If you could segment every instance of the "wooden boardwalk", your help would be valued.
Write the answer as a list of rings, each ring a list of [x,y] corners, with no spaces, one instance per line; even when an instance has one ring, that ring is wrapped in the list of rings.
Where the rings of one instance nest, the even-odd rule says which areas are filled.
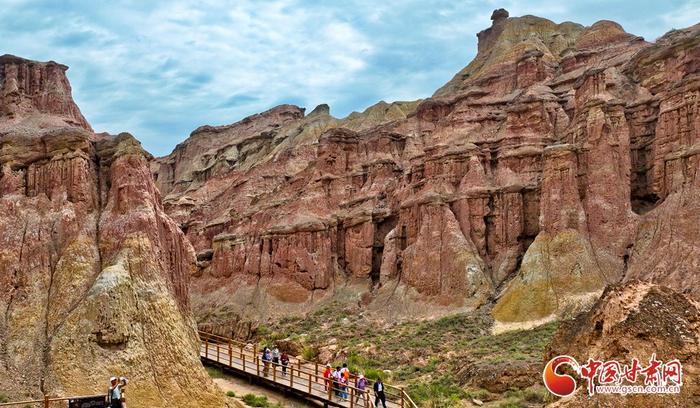
[[[266,365],[261,358],[261,352],[254,346],[223,337],[200,331],[200,355],[204,363],[212,365],[217,365],[236,374],[245,376],[265,385],[293,393],[302,398],[320,401],[328,406],[355,408],[374,408],[374,400],[373,385],[371,381],[364,393],[356,388],[356,378],[351,378],[347,391],[348,399],[343,399],[335,395],[333,387],[328,384],[322,376],[324,366],[292,357],[285,373],[281,365],[270,362]],[[418,408],[411,399],[403,388],[391,386],[385,383],[386,404],[388,408]]]

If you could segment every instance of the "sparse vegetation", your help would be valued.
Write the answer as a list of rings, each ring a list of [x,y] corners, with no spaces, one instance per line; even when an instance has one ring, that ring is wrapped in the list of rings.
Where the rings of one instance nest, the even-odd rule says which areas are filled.
[[[467,385],[469,375],[461,372],[467,365],[479,367],[482,372],[505,365],[520,364],[524,366],[541,364],[544,349],[557,327],[557,323],[550,323],[530,330],[491,335],[489,330],[492,322],[489,311],[451,315],[436,320],[390,324],[364,319],[361,315],[334,302],[302,318],[289,317],[264,327],[257,332],[260,343],[270,343],[280,333],[299,340],[303,347],[302,358],[316,362],[327,344],[336,343],[340,354],[346,358],[332,362],[334,366],[346,361],[352,372],[361,372],[370,379],[381,377],[389,382],[410,387],[411,396],[419,406],[446,407],[458,405],[460,400],[473,398],[509,407],[531,406],[546,403],[549,394],[543,389],[531,388],[511,390],[500,394]]]
[[[209,375],[209,377],[216,379],[225,377],[224,376],[223,371],[219,368],[217,367],[205,366],[206,370]]]
[[[252,407],[261,408],[280,408],[284,406],[280,403],[276,403],[274,404],[270,402],[266,396],[258,396],[250,393],[243,396],[242,399],[245,404]]]
[[[234,391],[228,391],[226,394],[227,396],[232,398],[236,397],[236,395]]]
[[[0,403],[4,403],[9,402],[9,398],[3,393],[0,393]]]

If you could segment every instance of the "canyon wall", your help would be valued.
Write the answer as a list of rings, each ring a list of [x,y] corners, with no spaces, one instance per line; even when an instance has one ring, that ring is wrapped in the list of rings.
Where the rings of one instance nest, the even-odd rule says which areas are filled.
[[[130,378],[130,407],[223,407],[224,401],[199,362],[199,344],[188,295],[189,280],[194,264],[194,253],[185,236],[163,210],[160,194],[150,178],[149,156],[131,135],[94,134],[71,98],[65,67],[54,62],[42,63],[4,55],[0,59],[0,251],[0,311],[0,389],[15,398],[106,393],[110,376],[123,374]]]
[[[474,60],[430,98],[413,102],[380,103],[343,119],[334,118],[324,104],[307,114],[297,106],[283,105],[228,126],[199,128],[169,155],[152,161],[151,168],[167,212],[180,225],[198,254],[192,289],[194,311],[199,321],[210,323],[232,321],[242,312],[261,317],[302,312],[332,297],[405,316],[429,316],[444,310],[467,310],[496,302],[492,313],[501,328],[541,322],[588,308],[608,284],[633,278],[659,282],[697,298],[700,239],[698,232],[698,114],[700,26],[672,31],[652,44],[626,32],[616,23],[604,20],[587,27],[569,22],[558,24],[535,16],[511,17],[502,9],[493,13],[493,26],[479,33],[478,53]]]

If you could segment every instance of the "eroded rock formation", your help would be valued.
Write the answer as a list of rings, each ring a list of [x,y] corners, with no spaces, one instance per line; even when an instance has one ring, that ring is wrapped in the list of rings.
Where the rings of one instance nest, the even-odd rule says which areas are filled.
[[[131,135],[94,134],[72,100],[64,66],[52,62],[42,63],[4,55],[0,60],[0,82],[3,86],[0,102],[0,218],[0,330],[0,385],[5,393],[18,397],[50,395],[81,395],[105,392],[111,375],[126,375],[132,379],[130,407],[223,407],[224,402],[199,362],[199,346],[188,298],[188,282],[194,263],[194,252],[179,228],[163,211],[160,195],[150,177],[149,156]]]
[[[504,327],[544,321],[587,308],[608,284],[635,277],[656,281],[697,297],[700,241],[697,205],[699,56],[700,26],[671,32],[652,44],[625,32],[619,24],[605,20],[588,27],[569,22],[558,24],[534,16],[510,17],[504,9],[495,11],[492,27],[478,34],[479,46],[476,58],[430,98],[412,103],[381,103],[343,119],[334,119],[325,105],[306,115],[300,107],[283,105],[228,126],[199,128],[170,155],[152,162],[152,172],[164,196],[165,211],[178,221],[197,251],[198,267],[193,287],[197,314],[203,321],[232,318],[243,310],[264,315],[302,311],[331,294],[350,294],[358,303],[410,315],[431,314],[442,307],[470,309],[495,300],[494,317]]]
[[[679,394],[635,394],[623,395],[617,394],[588,396],[587,381],[581,380],[575,394],[552,405],[558,407],[582,407],[617,406],[656,407],[660,406],[683,407],[697,406],[700,401],[700,386],[696,380],[700,362],[700,307],[697,302],[669,288],[639,281],[609,286],[590,311],[562,324],[557,331],[545,354],[545,362],[559,355],[570,355],[583,365],[590,359],[598,361],[617,361],[623,366],[632,364],[632,359],[637,359],[642,369],[648,367],[651,357],[666,363],[676,359],[681,362],[684,376]],[[634,383],[622,382],[627,385],[640,385],[644,382],[642,376]]]

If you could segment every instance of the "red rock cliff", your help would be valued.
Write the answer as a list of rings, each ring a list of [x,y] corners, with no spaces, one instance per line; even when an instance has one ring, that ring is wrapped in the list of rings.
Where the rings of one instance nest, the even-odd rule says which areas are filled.
[[[494,315],[501,326],[542,321],[588,307],[607,284],[630,278],[654,280],[697,297],[700,238],[698,231],[698,77],[700,25],[669,33],[654,44],[628,33],[614,22],[602,21],[588,27],[529,16],[509,18],[505,10],[494,11],[492,28],[479,33],[478,56],[431,98],[411,103],[379,104],[341,120],[333,118],[324,106],[305,116],[300,108],[284,105],[223,128],[199,128],[169,156],[155,160],[151,167],[164,196],[165,210],[180,223],[199,255],[193,290],[195,309],[201,320],[216,320],[242,310],[263,314],[299,312],[331,295],[345,294],[373,309],[397,306],[401,314],[432,314],[441,308],[472,308],[496,300]]]
[[[41,63],[5,56],[0,58],[0,79],[4,92],[0,104],[0,209],[0,310],[0,388],[17,397],[49,395],[81,395],[104,392],[111,375],[128,375],[134,385],[131,405],[138,407],[220,407],[224,404],[199,362],[198,341],[188,301],[188,281],[195,255],[178,226],[164,213],[158,191],[150,178],[149,157],[131,135],[95,135],[73,103],[64,73],[67,68],[55,63]]]

